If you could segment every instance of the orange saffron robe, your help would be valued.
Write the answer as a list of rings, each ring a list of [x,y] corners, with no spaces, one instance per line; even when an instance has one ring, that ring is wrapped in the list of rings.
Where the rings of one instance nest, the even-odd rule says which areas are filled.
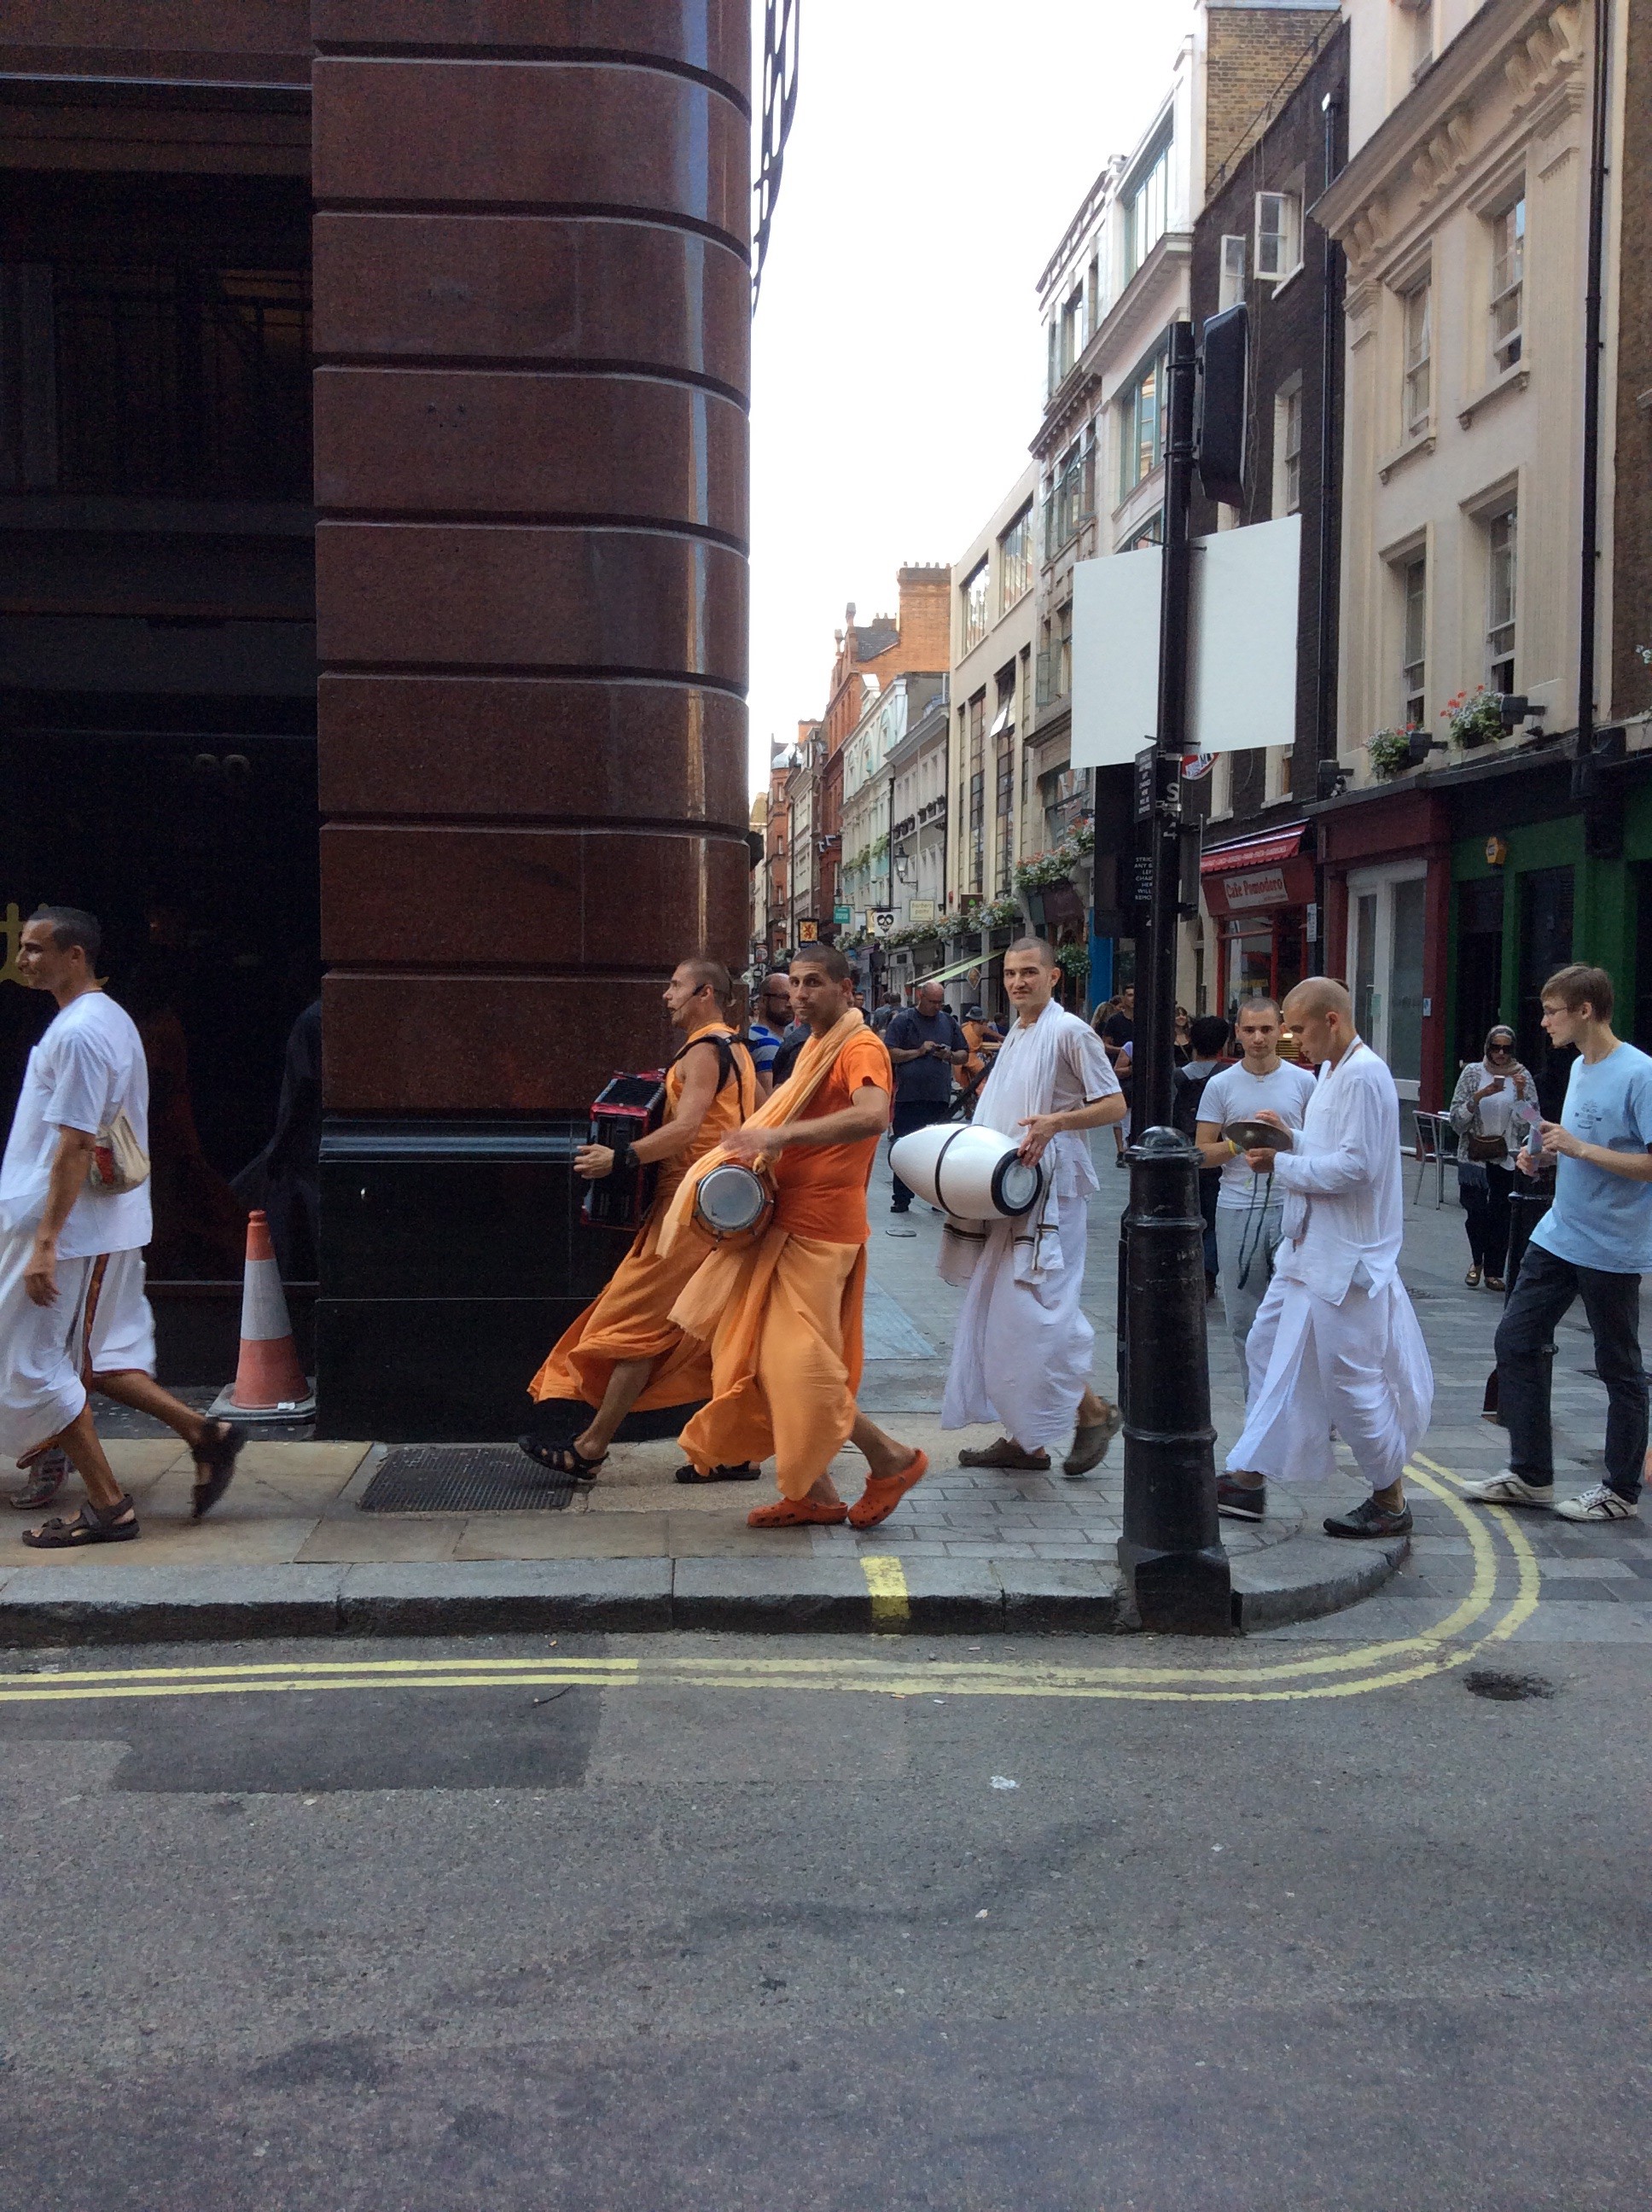
[[[857,1416],[855,1399],[862,1369],[867,1184],[878,1140],[875,1136],[851,1145],[783,1148],[774,1161],[775,1206],[770,1226],[756,1246],[721,1248],[708,1261],[678,1303],[678,1319],[708,1344],[713,1376],[712,1400],[691,1418],[680,1439],[686,1457],[703,1474],[714,1465],[775,1459],[777,1486],[785,1498],[802,1498],[847,1441]],[[892,1066],[881,1038],[862,1027],[838,1048],[833,1068],[797,1119],[799,1122],[846,1109],[858,1089],[871,1084],[893,1097]],[[799,1059],[793,1080],[805,1080],[818,1046],[812,1039]]]
[[[534,1401],[572,1400],[598,1406],[616,1363],[646,1358],[658,1363],[633,1411],[692,1405],[708,1398],[712,1388],[710,1347],[688,1336],[669,1318],[672,1304],[713,1249],[712,1240],[692,1221],[683,1227],[668,1255],[659,1251],[661,1227],[682,1180],[697,1161],[751,1115],[756,1105],[755,1078],[749,1054],[738,1048],[732,1054],[735,1073],[715,1096],[690,1146],[660,1165],[654,1197],[629,1250],[598,1298],[571,1323],[528,1388]],[[686,1061],[681,1058],[666,1072],[666,1122],[674,1118],[681,1098]],[[687,1042],[736,1033],[726,1024],[708,1024],[693,1032]]]

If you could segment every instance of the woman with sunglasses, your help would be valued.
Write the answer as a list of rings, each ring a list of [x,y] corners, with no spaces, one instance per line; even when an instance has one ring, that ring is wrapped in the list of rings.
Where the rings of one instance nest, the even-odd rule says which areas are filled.
[[[1509,1200],[1514,1181],[1515,1144],[1510,1141],[1510,1125],[1518,1105],[1536,1096],[1533,1078],[1515,1057],[1514,1031],[1500,1024],[1488,1032],[1482,1059],[1462,1068],[1451,1103],[1449,1118],[1459,1133],[1458,1177],[1472,1258],[1466,1283],[1503,1292],[1509,1224]]]

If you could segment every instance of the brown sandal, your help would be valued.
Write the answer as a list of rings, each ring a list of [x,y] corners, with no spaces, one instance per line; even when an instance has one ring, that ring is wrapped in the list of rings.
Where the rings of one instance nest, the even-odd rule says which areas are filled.
[[[221,1419],[210,1425],[216,1433],[205,1432],[192,1454],[196,1472],[191,1516],[198,1521],[224,1495],[234,1475],[236,1459],[248,1439],[245,1428]]]
[[[80,1548],[94,1544],[131,1540],[141,1533],[131,1498],[125,1493],[107,1510],[98,1509],[88,1498],[72,1518],[55,1517],[37,1528],[21,1532],[21,1540],[27,1546],[38,1549]],[[119,1518],[124,1514],[131,1516],[129,1520]]]
[[[985,1448],[961,1449],[957,1455],[960,1467],[1048,1473],[1051,1468],[1048,1452],[1036,1457],[1025,1452],[1008,1437],[1001,1437],[993,1443]]]

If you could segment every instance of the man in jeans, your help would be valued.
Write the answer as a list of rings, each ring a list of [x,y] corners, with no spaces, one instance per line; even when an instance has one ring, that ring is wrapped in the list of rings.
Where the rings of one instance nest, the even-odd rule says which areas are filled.
[[[1509,1468],[1489,1480],[1465,1486],[1465,1494],[1477,1503],[1551,1508],[1570,1522],[1611,1522],[1637,1516],[1648,1440],[1648,1388],[1638,1336],[1640,1277],[1652,1267],[1652,1057],[1617,1038],[1611,1027],[1614,988],[1604,969],[1575,963],[1559,970],[1544,986],[1542,1025],[1554,1046],[1576,1046],[1560,1121],[1540,1123],[1542,1153],[1556,1161],[1555,1200],[1533,1233],[1496,1335],[1499,1404],[1509,1439]],[[1555,1500],[1550,1403],[1555,1328],[1580,1295],[1593,1333],[1596,1370],[1608,1393],[1604,1483],[1570,1498]],[[1524,1148],[1516,1163],[1530,1176],[1537,1168]]]
[[[915,1006],[895,1015],[884,1037],[894,1067],[896,1088],[891,1124],[891,1143],[915,1129],[946,1119],[951,1110],[954,1066],[961,1066],[968,1057],[968,1043],[955,1018],[944,1010],[942,985],[928,981],[919,988]],[[896,1176],[893,1180],[892,1212],[902,1217],[910,1210],[912,1191]]]

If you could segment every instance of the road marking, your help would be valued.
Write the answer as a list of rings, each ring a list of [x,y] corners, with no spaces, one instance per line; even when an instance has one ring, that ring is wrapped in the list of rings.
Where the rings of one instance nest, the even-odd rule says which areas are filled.
[[[915,1667],[910,1658],[838,1655],[697,1655],[661,1647],[638,1656],[532,1656],[505,1658],[331,1659],[0,1674],[0,1704],[94,1702],[219,1694],[542,1687],[628,1688],[666,1684],[720,1689],[859,1693],[1199,1703],[1285,1702],[1354,1696],[1420,1681],[1467,1664],[1486,1646],[1509,1638],[1536,1608],[1541,1594],[1537,1558],[1515,1518],[1501,1508],[1468,1508],[1456,1493],[1462,1478],[1419,1454],[1407,1477],[1447,1506],[1468,1536],[1473,1561],[1470,1592],[1430,1630],[1313,1657],[1180,1666],[1130,1663],[1085,1668],[1051,1662],[940,1657]],[[909,1623],[909,1597],[899,1560],[884,1554],[861,1558],[875,1620]],[[1516,1592],[1496,1619],[1470,1638],[1497,1601],[1498,1555],[1494,1534],[1506,1541],[1516,1571]]]
[[[908,1626],[910,1616],[908,1592],[903,1571],[898,1558],[888,1555],[861,1554],[860,1564],[871,1597],[872,1619],[874,1628]]]

